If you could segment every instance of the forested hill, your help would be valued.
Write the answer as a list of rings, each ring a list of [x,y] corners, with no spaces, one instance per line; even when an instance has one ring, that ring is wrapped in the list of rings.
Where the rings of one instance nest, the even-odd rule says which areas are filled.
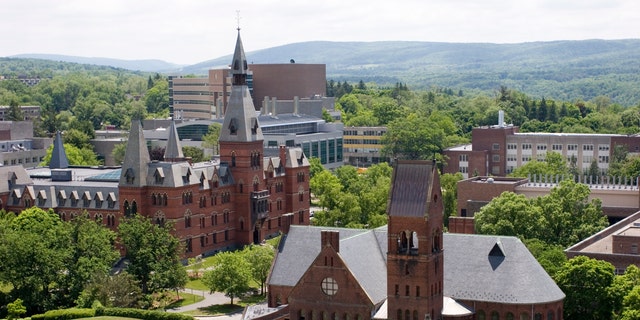
[[[327,65],[327,79],[355,82],[360,80],[382,84],[405,83],[415,89],[427,88],[435,86],[466,90],[493,91],[503,85],[526,93],[532,96],[568,100],[580,99],[589,100],[598,95],[607,95],[615,102],[625,105],[637,105],[640,101],[640,39],[628,40],[597,40],[536,42],[516,44],[414,42],[308,42],[291,44],[247,53],[247,59],[254,63],[288,63],[292,58],[297,63],[323,63]],[[231,57],[227,56],[184,68],[181,72],[201,74],[210,67],[228,64]]]
[[[595,40],[536,42],[513,44],[412,42],[398,41],[370,42],[336,42],[320,41],[296,43],[255,51],[247,51],[247,59],[253,63],[289,63],[292,58],[297,63],[319,63],[327,65],[327,78],[335,81],[372,82],[378,85],[392,85],[398,82],[405,83],[413,89],[422,89],[436,86],[450,88],[456,91],[496,91],[501,85],[518,90],[536,98],[543,97],[569,101],[578,99],[589,100],[600,95],[607,95],[615,102],[626,106],[637,105],[640,101],[640,39],[626,40]],[[139,67],[112,62],[108,65],[137,70],[155,71],[165,74],[186,74],[205,75],[208,69],[229,65],[231,54],[215,59],[169,71],[166,64],[154,61],[157,66],[163,66],[155,69],[144,61],[138,61]],[[94,61],[90,59],[83,63],[104,64],[104,61]]]

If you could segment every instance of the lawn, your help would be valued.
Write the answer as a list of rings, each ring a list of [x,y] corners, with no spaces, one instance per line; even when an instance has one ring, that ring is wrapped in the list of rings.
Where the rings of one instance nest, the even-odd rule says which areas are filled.
[[[226,314],[242,312],[246,306],[258,303],[264,302],[266,298],[262,295],[251,295],[240,299],[234,299],[234,305],[228,304],[213,305],[195,310],[183,312],[182,313],[193,316],[218,316]]]

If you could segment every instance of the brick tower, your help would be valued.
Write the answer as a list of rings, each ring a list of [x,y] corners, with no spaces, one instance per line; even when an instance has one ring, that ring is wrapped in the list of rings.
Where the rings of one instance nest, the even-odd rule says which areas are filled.
[[[232,79],[232,89],[220,134],[219,142],[221,162],[227,162],[235,180],[236,186],[233,196],[236,213],[230,216],[235,217],[236,241],[244,244],[260,242],[263,238],[262,231],[262,224],[267,216],[268,191],[264,182],[263,167],[263,135],[247,84],[247,62],[240,35],[240,31],[238,27],[238,34],[230,72]]]
[[[443,208],[438,172],[435,162],[417,161],[397,161],[393,171],[392,184],[387,210],[388,216],[387,292],[388,306],[388,320],[428,319],[441,319],[443,303],[443,259],[442,242]]]

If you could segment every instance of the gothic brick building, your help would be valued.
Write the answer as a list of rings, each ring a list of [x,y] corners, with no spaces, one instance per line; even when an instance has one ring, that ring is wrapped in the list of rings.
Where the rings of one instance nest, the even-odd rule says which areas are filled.
[[[253,313],[249,308],[244,318],[263,319],[384,319],[407,320],[442,319],[527,319],[562,320],[564,294],[522,243],[515,237],[474,235],[443,233],[443,207],[438,172],[434,164],[422,161],[399,161],[395,164],[387,210],[389,221],[388,225],[372,230],[299,226],[292,226],[287,234],[282,238],[268,282],[268,310]]]
[[[124,217],[138,213],[151,218],[158,224],[173,222],[176,235],[185,243],[186,257],[206,255],[252,243],[259,243],[265,239],[287,231],[290,225],[309,225],[309,163],[301,148],[279,147],[275,155],[265,155],[262,131],[246,82],[247,64],[239,32],[231,69],[233,85],[220,136],[220,159],[201,163],[193,163],[183,155],[175,124],[171,124],[163,161],[151,160],[140,122],[133,120],[122,168],[93,168],[69,166],[60,135],[56,136],[50,167],[27,170],[19,166],[0,167],[0,175],[6,178],[8,183],[0,187],[0,207],[16,212],[31,206],[54,209],[64,221],[86,211],[90,217],[115,230]]]

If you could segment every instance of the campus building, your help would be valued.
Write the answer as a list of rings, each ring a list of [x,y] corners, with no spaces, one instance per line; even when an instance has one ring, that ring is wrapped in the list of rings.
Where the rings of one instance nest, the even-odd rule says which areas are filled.
[[[388,225],[368,230],[325,227],[292,226],[282,239],[268,281],[268,308],[247,308],[244,319],[391,319],[400,320],[423,319],[563,319],[563,306],[564,294],[521,242],[516,237],[443,233],[443,206],[438,171],[434,163],[422,161],[397,161],[394,167],[387,209]]]
[[[443,173],[452,173],[461,172],[465,178],[476,176],[506,176],[515,169],[531,161],[543,161],[546,157],[547,152],[555,152],[560,154],[570,163],[574,163],[579,172],[586,172],[595,161],[601,174],[606,176],[615,146],[621,146],[631,155],[640,154],[640,135],[600,134],[558,133],[520,133],[518,127],[504,124],[501,119],[498,125],[474,128],[472,132],[472,143],[446,149],[443,153],[447,160]],[[499,118],[503,119],[502,111]]]
[[[302,113],[321,115],[322,108],[333,109],[333,98],[326,98],[326,66],[322,64],[302,64],[291,63],[287,64],[247,64],[247,85],[256,110],[274,108],[276,104],[289,105],[297,104]],[[169,88],[170,114],[176,119],[210,120],[222,118],[228,106],[232,82],[230,69],[210,69],[207,78],[200,78],[176,76],[169,76]],[[282,105],[279,109],[288,107]],[[313,113],[309,109],[316,109]]]
[[[38,120],[40,117],[41,110],[40,106],[20,106],[20,108],[24,117],[23,121],[31,121]],[[10,106],[0,106],[0,121],[8,121],[7,117],[9,113]]]
[[[158,224],[173,223],[177,237],[184,243],[187,257],[206,255],[252,243],[259,243],[266,239],[288,231],[290,225],[309,225],[309,162],[301,148],[277,146],[275,156],[265,156],[263,131],[248,91],[246,61],[239,32],[230,72],[232,83],[228,107],[222,126],[220,138],[220,156],[212,161],[193,163],[183,154],[175,123],[171,122],[167,131],[168,135],[163,161],[151,160],[148,147],[140,121],[133,121],[127,141],[125,157],[121,167],[74,167],[69,165],[59,133],[56,137],[50,166],[27,170],[20,166],[0,166],[0,174],[8,180],[0,188],[0,207],[15,212],[33,206],[53,209],[64,221],[85,212],[106,227],[116,230],[121,220],[135,214],[142,214]]]
[[[388,158],[381,155],[382,147],[383,149],[382,137],[387,131],[387,127],[356,127],[352,126],[344,128],[344,155],[345,163],[357,167],[368,167],[374,164],[378,164],[382,162],[389,162]]]
[[[43,160],[46,154],[48,148],[52,142],[52,138],[45,138],[33,137],[33,121],[0,121],[0,165],[4,166],[19,165],[28,168],[37,167]]]

